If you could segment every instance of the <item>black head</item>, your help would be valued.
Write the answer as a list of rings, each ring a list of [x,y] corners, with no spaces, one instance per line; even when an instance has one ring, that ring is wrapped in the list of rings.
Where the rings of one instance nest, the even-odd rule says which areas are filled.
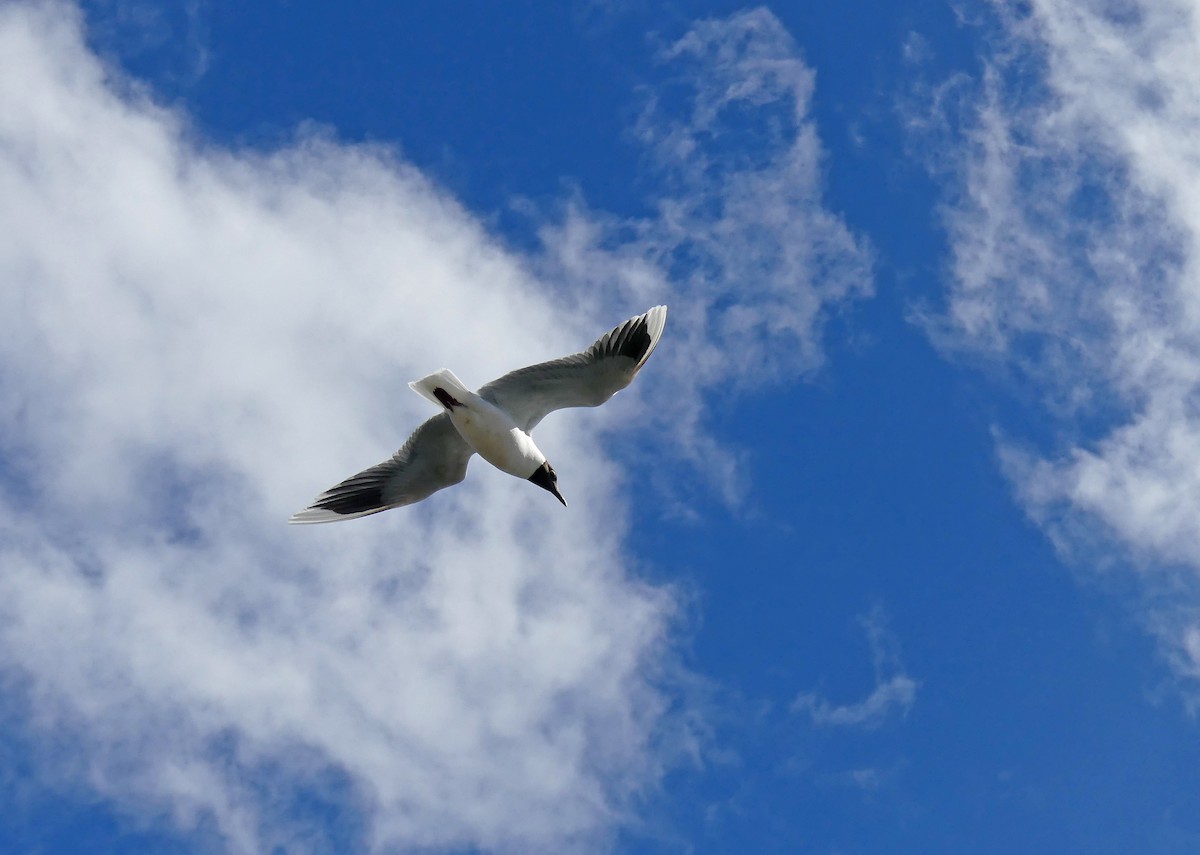
[[[567,503],[560,493],[557,487],[557,476],[555,472],[548,462],[544,462],[527,480],[552,493],[565,507]]]

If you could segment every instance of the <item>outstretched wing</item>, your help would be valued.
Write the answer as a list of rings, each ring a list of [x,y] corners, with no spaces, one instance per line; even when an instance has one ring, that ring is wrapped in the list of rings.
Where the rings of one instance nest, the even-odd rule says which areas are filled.
[[[421,424],[404,445],[388,460],[354,475],[318,496],[310,507],[292,516],[288,522],[296,524],[324,523],[356,518],[392,508],[417,502],[439,490],[461,482],[465,477],[469,460],[474,451],[462,438],[445,412]]]
[[[522,429],[529,433],[549,412],[568,407],[593,407],[604,403],[617,392],[629,385],[656,346],[663,332],[667,311],[666,306],[656,306],[644,314],[626,321],[599,338],[592,346],[580,353],[513,371],[482,387],[479,395],[507,412]]]

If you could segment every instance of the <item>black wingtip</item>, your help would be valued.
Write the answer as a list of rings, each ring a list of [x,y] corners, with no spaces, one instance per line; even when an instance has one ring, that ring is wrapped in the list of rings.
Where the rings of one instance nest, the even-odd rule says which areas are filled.
[[[357,514],[379,508],[384,504],[381,488],[372,486],[363,488],[342,490],[337,489],[329,495],[314,503],[313,509],[327,510],[342,515],[348,515]]]
[[[652,340],[649,331],[647,318],[643,315],[635,321],[628,330],[623,332],[618,338],[616,354],[630,358],[639,362],[646,354],[652,344]]]
[[[657,306],[643,314],[631,319],[618,326],[597,341],[590,352],[593,356],[604,357],[624,356],[641,366],[655,346],[665,320],[666,306]]]
[[[381,509],[386,505],[383,493],[384,484],[380,471],[381,467],[372,467],[345,480],[324,492],[316,499],[307,511],[325,511],[342,516],[358,515]]]

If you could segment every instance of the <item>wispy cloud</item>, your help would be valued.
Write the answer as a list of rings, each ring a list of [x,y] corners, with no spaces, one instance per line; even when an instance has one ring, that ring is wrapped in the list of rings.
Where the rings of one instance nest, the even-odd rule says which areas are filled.
[[[164,4],[146,0],[102,0],[91,5],[90,34],[92,42],[102,55],[110,53],[136,57],[144,61],[152,57],[160,67],[160,76],[174,85],[185,87],[193,86],[207,73],[210,62],[208,39],[211,0],[186,0],[173,4]]]
[[[1020,13],[998,5],[1006,36],[991,62],[974,111],[958,199],[948,215],[954,261],[947,314],[957,346],[987,354],[1023,373],[1043,394],[1058,437],[1057,446],[1037,451],[1016,441],[1004,445],[1003,456],[1031,513],[1069,550],[1097,540],[1120,543],[1144,582],[1153,623],[1181,674],[1200,678],[1195,645],[1200,556],[1200,352],[1200,83],[1193,71],[1200,59],[1200,22],[1194,2],[1151,0],[1128,4],[1034,0]],[[1076,553],[1086,564],[1099,559],[1096,552]]]
[[[817,726],[876,728],[894,714],[905,717],[914,703],[920,684],[906,673],[900,658],[898,642],[887,626],[886,617],[881,607],[877,607],[860,620],[869,644],[876,685],[871,693],[861,701],[842,705],[832,703],[819,694],[810,692],[799,695],[792,704],[793,711],[805,712]],[[852,773],[856,782],[865,787],[877,782],[877,775],[873,770],[868,769]]]
[[[674,315],[676,345],[663,361],[666,379],[654,393],[672,418],[661,426],[679,438],[675,450],[699,465],[734,503],[742,491],[734,454],[715,447],[703,426],[702,392],[728,396],[783,380],[810,376],[824,364],[823,330],[831,316],[872,293],[872,252],[864,239],[853,234],[823,200],[824,154],[815,122],[808,113],[815,79],[787,30],[763,8],[702,22],[659,54],[667,81],[645,92],[645,106],[634,132],[653,162],[658,190],[648,199],[656,214],[646,219],[618,219],[576,203],[559,224],[546,228],[549,274],[592,290],[647,300],[667,289],[680,297]]]
[[[495,242],[468,212],[391,152],[303,134],[281,151],[255,154],[197,145],[182,116],[161,108],[87,51],[77,10],[60,2],[0,4],[0,442],[0,660],[40,774],[87,786],[140,818],[170,817],[180,827],[215,826],[233,852],[322,846],[287,806],[318,790],[358,819],[364,847],[480,848],[495,852],[584,851],[604,843],[691,736],[667,710],[673,703],[675,594],[630,575],[621,469],[597,436],[639,407],[638,390],[585,419],[548,421],[541,433],[576,507],[606,507],[605,515],[570,514],[477,462],[465,484],[418,507],[349,525],[296,531],[282,522],[317,489],[388,454],[428,410],[404,383],[444,363],[475,384],[506,368],[574,349],[605,327],[662,298],[673,304],[669,337],[638,385],[670,393],[703,443],[704,392],[809,370],[819,362],[819,323],[833,304],[868,290],[865,254],[819,200],[819,147],[805,111],[810,77],[776,21],[762,12],[701,26],[674,49],[705,111],[687,120],[711,169],[689,160],[656,219],[624,225],[583,210],[546,229],[546,256],[520,257]],[[719,127],[724,114],[779,105],[792,112],[782,135],[765,138],[756,163],[722,165]],[[746,85],[714,101],[711,74]]]

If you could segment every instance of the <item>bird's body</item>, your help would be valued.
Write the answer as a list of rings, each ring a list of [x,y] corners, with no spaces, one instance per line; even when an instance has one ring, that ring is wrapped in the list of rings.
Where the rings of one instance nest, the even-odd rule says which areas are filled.
[[[492,403],[466,388],[450,370],[442,370],[409,384],[412,389],[440,406],[444,406],[454,427],[472,449],[495,467],[514,476],[527,479],[546,461],[545,455],[538,449],[531,436],[520,428],[508,414]]]
[[[598,406],[629,385],[659,341],[665,324],[666,306],[659,306],[612,329],[586,350],[566,357],[513,371],[472,392],[447,368],[409,384],[414,390],[444,410],[421,425],[393,457],[346,480],[317,497],[311,506],[290,518],[292,523],[320,523],[360,517],[422,500],[434,492],[463,481],[470,457],[476,452],[496,468],[544,488],[566,505],[557,487],[557,475],[529,434],[547,413],[567,407]]]

